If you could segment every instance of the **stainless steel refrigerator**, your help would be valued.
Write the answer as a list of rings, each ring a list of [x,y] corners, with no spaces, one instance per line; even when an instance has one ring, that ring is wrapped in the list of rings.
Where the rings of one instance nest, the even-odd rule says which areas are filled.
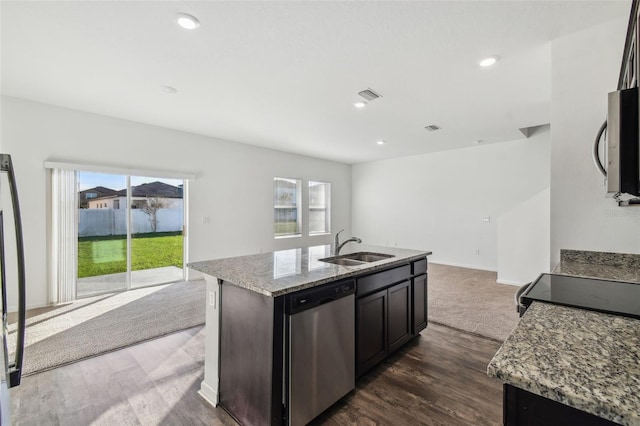
[[[0,274],[2,313],[2,340],[0,362],[0,413],[0,425],[7,426],[11,424],[10,404],[9,400],[10,392],[9,388],[20,385],[24,352],[26,292],[25,283],[25,267],[21,219],[14,171],[10,154],[0,154]],[[9,288],[16,292],[18,309],[17,327],[14,334],[9,335],[7,324],[7,292]],[[16,338],[15,353],[13,357],[9,359],[7,338]]]

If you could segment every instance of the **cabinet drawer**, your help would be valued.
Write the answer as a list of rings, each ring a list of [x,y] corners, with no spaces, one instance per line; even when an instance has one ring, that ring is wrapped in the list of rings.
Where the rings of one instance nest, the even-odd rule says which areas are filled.
[[[392,269],[376,273],[357,279],[357,295],[362,296],[396,283],[408,279],[411,275],[411,265],[404,265],[399,267]]]
[[[427,260],[426,258],[421,260],[413,262],[412,265],[412,275],[420,275],[426,273],[427,269]]]

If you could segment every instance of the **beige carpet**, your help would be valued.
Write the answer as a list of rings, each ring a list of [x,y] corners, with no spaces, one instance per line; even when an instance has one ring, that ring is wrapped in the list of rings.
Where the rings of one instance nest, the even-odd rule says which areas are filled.
[[[428,320],[458,329],[500,341],[504,341],[512,331],[519,319],[514,303],[514,295],[519,287],[496,283],[497,274],[493,272],[464,268],[455,267],[429,263],[428,270]]]
[[[205,320],[205,303],[206,283],[202,280],[191,282],[181,282],[86,298],[69,304],[31,311],[27,320],[26,341],[23,374],[28,375],[134,344],[139,342],[203,324]],[[10,323],[9,351],[12,355],[15,350],[15,337],[16,323]]]

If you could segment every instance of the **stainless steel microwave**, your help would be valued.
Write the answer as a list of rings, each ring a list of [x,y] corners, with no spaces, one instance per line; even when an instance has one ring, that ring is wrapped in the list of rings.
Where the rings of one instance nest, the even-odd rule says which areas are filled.
[[[608,93],[608,116],[598,132],[593,149],[593,156],[596,166],[606,178],[607,195],[615,197],[619,202],[622,195],[640,196],[640,130],[639,91],[638,87]],[[606,140],[606,147],[603,151],[599,147],[604,135]],[[606,155],[603,163],[601,157],[601,152]]]

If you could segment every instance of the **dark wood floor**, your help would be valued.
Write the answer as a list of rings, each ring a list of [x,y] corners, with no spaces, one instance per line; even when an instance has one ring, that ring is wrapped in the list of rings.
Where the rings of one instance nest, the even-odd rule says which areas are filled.
[[[234,421],[221,409],[212,408],[196,394],[203,378],[204,330],[199,327],[59,368],[23,378],[21,386],[11,389],[12,416],[16,425],[235,425]],[[317,419],[314,424],[348,425],[498,425],[502,418],[502,384],[484,374],[487,365],[500,343],[431,323],[422,335],[360,380],[356,389]]]
[[[498,342],[436,324],[431,323],[421,335],[358,381],[355,391],[321,415],[314,424],[345,425],[349,424],[368,425],[502,425],[502,383],[486,376],[486,366],[500,346]]]

